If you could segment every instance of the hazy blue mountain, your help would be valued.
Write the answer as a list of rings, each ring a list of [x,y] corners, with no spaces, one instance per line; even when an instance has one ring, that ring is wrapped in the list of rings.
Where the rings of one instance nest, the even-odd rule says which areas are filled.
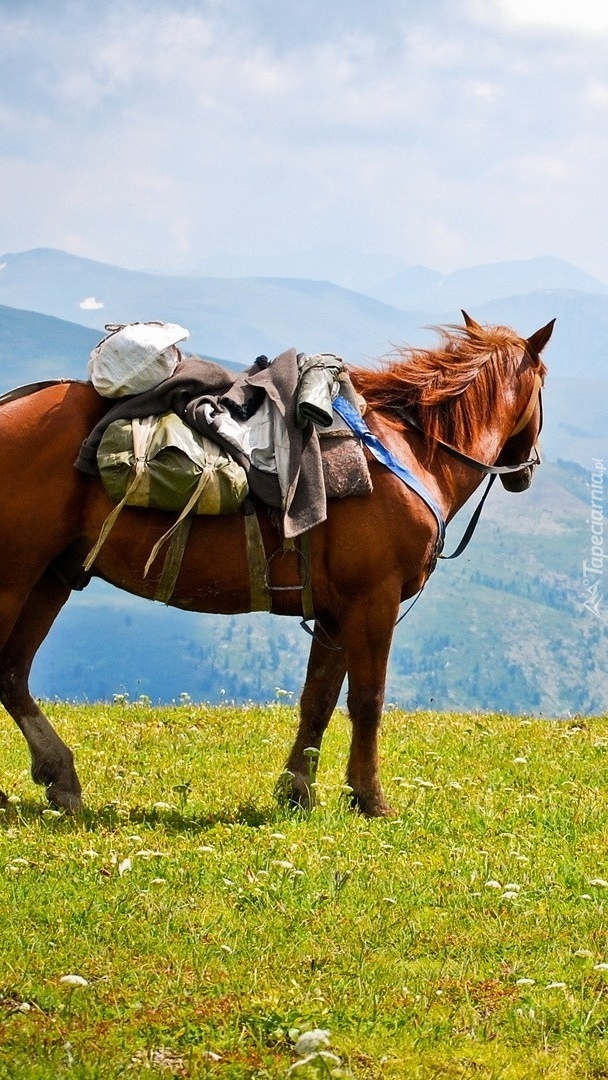
[[[499,298],[544,290],[567,290],[608,295],[608,285],[566,261],[554,257],[542,256],[533,259],[510,261],[467,268],[443,275],[423,267],[410,267],[369,290],[377,298],[400,308],[434,311],[458,311]]]
[[[371,295],[384,302],[405,310],[425,310],[432,306],[434,290],[445,280],[442,274],[423,266],[409,266],[395,275],[378,283],[373,284],[369,291]]]
[[[555,378],[549,375],[544,392],[544,404],[545,420],[541,442],[544,455],[549,459],[555,461],[559,459],[573,461],[588,469],[592,458],[601,457],[608,464],[608,379]]]
[[[175,277],[128,271],[47,248],[0,257],[0,302],[18,308],[26,308],[100,329],[105,323],[155,319],[179,322],[192,332],[187,346],[193,351],[248,364],[261,352],[273,357],[290,346],[306,352],[329,351],[339,352],[347,359],[358,362],[385,353],[396,343],[421,338],[420,321],[412,315],[328,282],[300,279]]]
[[[91,350],[103,336],[102,332],[39,313],[0,306],[0,393],[26,383],[55,378],[87,379],[87,364]],[[221,360],[229,368],[239,369],[237,365]]]
[[[326,280],[355,291],[375,296],[374,287],[378,282],[407,269],[407,261],[399,257],[382,253],[332,247],[322,248],[299,250],[272,255],[257,254],[218,255],[202,259],[187,272],[197,276],[220,277],[262,277]],[[150,272],[159,273],[158,269]]]
[[[248,365],[260,352],[273,356],[291,346],[303,351],[335,351],[354,363],[367,363],[399,344],[426,344],[434,339],[427,327],[435,323],[460,321],[459,307],[423,307],[405,312],[329,282],[284,278],[211,278],[165,276],[128,271],[45,248],[5,257],[0,260],[0,302],[84,324],[102,331],[103,323],[159,318],[180,322],[191,331],[189,350]],[[529,293],[520,289],[487,302],[475,301],[473,283],[465,305],[472,315],[483,321],[507,323],[526,335],[557,315],[557,324],[547,355],[553,376],[595,378],[608,376],[608,294],[545,286]],[[551,281],[551,272],[594,282],[573,267],[553,259],[539,259],[520,264],[499,264],[511,267],[514,280],[518,266],[537,280]],[[417,267],[411,271],[412,281],[419,273],[421,281],[430,271]],[[105,307],[80,307],[85,300]],[[505,274],[502,279],[505,288],[513,281]],[[437,303],[445,301],[445,294],[436,293]]]
[[[0,306],[0,393],[20,384],[54,378],[86,378],[86,364],[91,350],[100,339],[99,332],[86,327],[34,312]]]

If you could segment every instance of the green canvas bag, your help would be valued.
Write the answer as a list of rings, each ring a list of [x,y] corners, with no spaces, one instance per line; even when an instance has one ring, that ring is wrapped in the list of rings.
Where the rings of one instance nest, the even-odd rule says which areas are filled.
[[[109,425],[99,444],[97,460],[102,481],[110,498],[117,504],[105,520],[96,543],[84,562],[84,569],[89,571],[124,506],[142,507],[179,513],[178,517],[153,548],[144,571],[145,576],[165,542],[186,525],[192,514],[230,514],[238,511],[248,492],[247,476],[244,469],[213,442],[193,430],[174,413],[170,412],[160,416],[129,420],[119,420]]]
[[[114,421],[106,430],[98,447],[97,461],[101,477],[108,494],[113,501],[125,505],[180,512],[190,503],[189,510],[197,514],[228,514],[237,511],[249,491],[245,470],[215,444],[189,427],[173,411],[160,416],[140,419]]]

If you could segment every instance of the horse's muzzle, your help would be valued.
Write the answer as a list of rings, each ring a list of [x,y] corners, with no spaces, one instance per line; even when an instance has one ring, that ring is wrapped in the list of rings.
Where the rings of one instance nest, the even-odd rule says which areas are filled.
[[[515,493],[525,491],[531,486],[533,475],[533,467],[526,465],[522,470],[508,474],[504,474],[500,476],[501,481],[505,490]]]

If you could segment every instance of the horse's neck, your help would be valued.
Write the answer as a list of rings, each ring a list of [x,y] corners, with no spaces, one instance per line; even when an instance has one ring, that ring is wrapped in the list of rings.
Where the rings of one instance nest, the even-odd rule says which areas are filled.
[[[468,440],[465,445],[458,445],[457,449],[478,462],[490,465],[495,464],[506,443],[512,434],[526,402],[519,402],[519,395],[512,392],[505,396],[505,406],[498,415],[488,416],[488,420],[476,438]],[[447,522],[458,512],[485,479],[485,474],[461,462],[438,450],[435,459],[441,489],[445,503],[446,518]]]

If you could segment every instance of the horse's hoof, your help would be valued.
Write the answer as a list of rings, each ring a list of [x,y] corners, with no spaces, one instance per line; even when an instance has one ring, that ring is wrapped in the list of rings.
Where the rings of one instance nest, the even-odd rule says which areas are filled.
[[[366,817],[373,818],[389,817],[395,816],[395,812],[391,806],[387,803],[382,795],[375,794],[355,794],[354,791],[351,795],[351,805],[353,809],[357,810]]]
[[[54,785],[50,785],[46,790],[46,795],[50,805],[54,808],[67,811],[70,814],[77,814],[82,810],[83,806],[81,795],[65,789],[61,789]]]
[[[288,808],[309,811],[314,807],[314,793],[309,784],[301,774],[295,774],[286,769],[279,777],[275,789],[275,796],[279,804]]]
[[[0,790],[0,809],[6,809],[9,805],[7,796],[4,792]]]

